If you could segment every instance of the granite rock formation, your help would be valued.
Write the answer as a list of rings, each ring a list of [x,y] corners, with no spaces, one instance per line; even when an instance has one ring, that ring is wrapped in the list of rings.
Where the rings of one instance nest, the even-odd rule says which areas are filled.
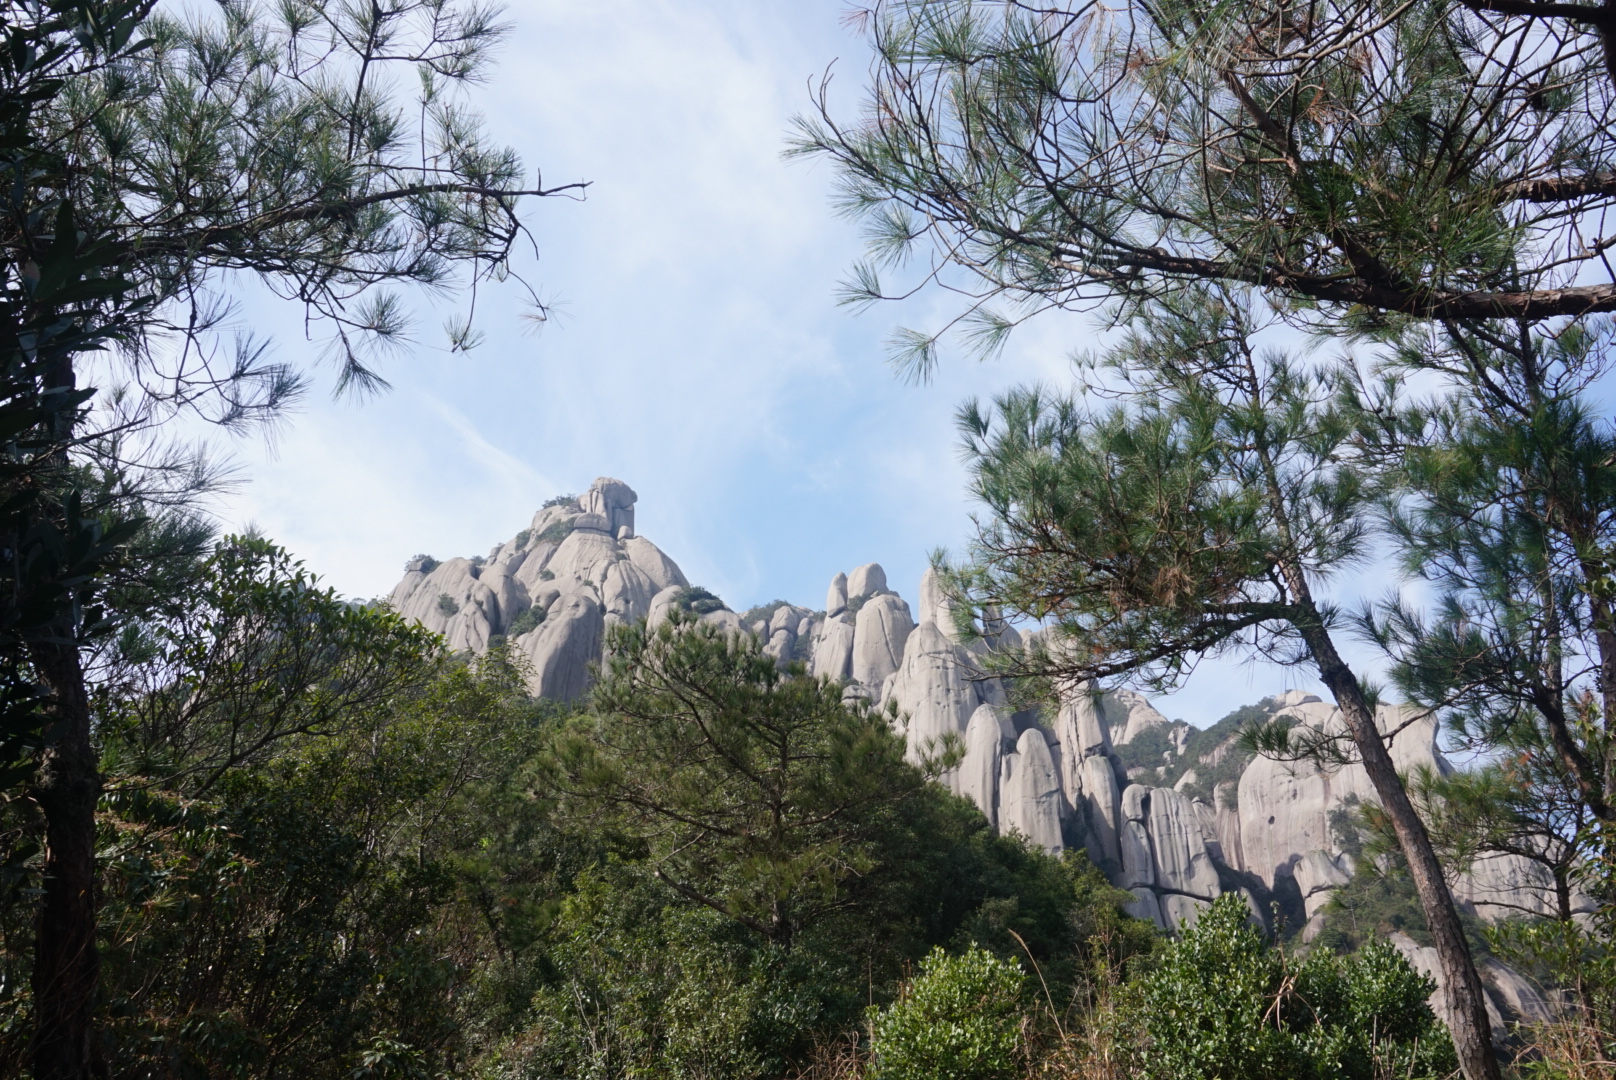
[[[780,602],[742,615],[719,605],[700,616],[708,623],[757,636],[779,663],[802,662],[811,674],[844,683],[848,695],[897,706],[912,761],[957,748],[962,758],[941,780],[977,805],[995,828],[1055,853],[1077,847],[1133,897],[1131,912],[1175,932],[1192,922],[1223,892],[1240,892],[1260,922],[1276,911],[1307,940],[1318,931],[1330,894],[1350,881],[1355,867],[1339,826],[1352,806],[1376,799],[1362,767],[1250,758],[1233,727],[1202,732],[1168,718],[1139,693],[1081,685],[1063,687],[1053,712],[1014,712],[982,661],[990,648],[1016,648],[1022,639],[1014,628],[993,624],[965,634],[940,583],[929,570],[921,582],[916,611],[890,587],[883,567],[870,562],[831,579],[822,611]],[[602,477],[577,499],[552,500],[522,533],[478,559],[412,560],[390,599],[400,613],[444,635],[451,649],[481,651],[503,635],[527,658],[534,694],[568,700],[585,693],[609,626],[644,618],[657,622],[691,590],[677,564],[634,530],[635,492],[620,481]],[[1486,920],[1553,910],[1553,883],[1541,866],[1519,856],[1481,860],[1454,884],[1456,898]],[[1382,705],[1376,715],[1400,771],[1452,769],[1438,747],[1436,722],[1400,706]],[[1314,696],[1292,690],[1239,711],[1244,721],[1285,717],[1325,737],[1343,731],[1338,709]],[[1549,1007],[1515,972],[1486,973],[1501,1015],[1536,1016]],[[1429,959],[1411,942],[1398,942],[1418,965]]]

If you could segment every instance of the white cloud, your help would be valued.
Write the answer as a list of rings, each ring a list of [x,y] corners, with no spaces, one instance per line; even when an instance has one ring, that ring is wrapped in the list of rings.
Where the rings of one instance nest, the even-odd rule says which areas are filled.
[[[737,608],[778,596],[818,606],[833,573],[876,559],[911,599],[930,549],[962,544],[968,513],[952,418],[959,400],[1028,380],[1066,381],[1070,353],[1093,344],[1097,331],[1077,316],[1044,319],[1022,328],[1001,360],[983,365],[955,358],[928,388],[902,386],[885,365],[882,339],[899,322],[933,323],[949,310],[939,296],[857,318],[834,306],[833,287],[860,251],[855,227],[831,215],[829,168],[780,160],[790,115],[808,108],[807,82],[838,57],[838,101],[853,106],[866,63],[861,43],[841,28],[842,0],[787,3],[780,0],[522,0],[508,10],[516,30],[478,98],[493,131],[554,182],[593,180],[586,203],[550,199],[529,209],[541,259],[523,272],[565,301],[565,319],[536,337],[524,332],[515,290],[489,290],[478,300],[486,344],[468,359],[425,347],[385,368],[395,391],[360,405],[314,400],[282,436],[277,454],[243,446],[252,482],[225,510],[229,525],[254,520],[347,594],[370,596],[389,590],[409,555],[478,553],[522,528],[544,497],[614,474],[639,490],[638,528]],[[1200,723],[1286,685],[1284,674],[1218,670],[1196,677],[1210,691],[1164,709]],[[254,321],[281,326],[281,355],[308,353],[294,313],[249,301]],[[442,317],[423,304],[423,340]]]

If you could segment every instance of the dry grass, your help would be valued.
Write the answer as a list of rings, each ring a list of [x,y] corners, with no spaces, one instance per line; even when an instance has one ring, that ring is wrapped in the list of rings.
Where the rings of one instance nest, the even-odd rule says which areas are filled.
[[[1536,1080],[1616,1080],[1616,1061],[1612,1060],[1610,1049],[1616,1042],[1616,1038],[1586,1015],[1580,1013],[1563,1020],[1522,1026],[1518,1031],[1527,1044],[1517,1057],[1516,1068],[1521,1075]]]

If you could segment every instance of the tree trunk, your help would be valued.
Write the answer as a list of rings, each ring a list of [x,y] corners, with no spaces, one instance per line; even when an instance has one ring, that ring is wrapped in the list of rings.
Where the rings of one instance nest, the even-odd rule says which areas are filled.
[[[1305,602],[1315,619],[1300,629],[1324,680],[1336,699],[1367,774],[1392,825],[1406,859],[1435,945],[1451,1010],[1450,1027],[1459,1062],[1466,1080],[1500,1080],[1500,1071],[1492,1043],[1485,993],[1446,880],[1424,823],[1415,810],[1378,729],[1358,681],[1335,647],[1310,599]]]
[[[91,741],[89,702],[77,646],[49,643],[32,646],[31,656],[39,675],[52,694],[53,735],[44,751],[33,795],[46,817],[46,838],[42,901],[37,930],[35,966],[32,981],[36,1026],[32,1048],[35,1080],[84,1080],[101,1074],[93,1041],[93,1018],[99,963],[96,945],[95,850],[95,812],[100,792],[97,757]]]

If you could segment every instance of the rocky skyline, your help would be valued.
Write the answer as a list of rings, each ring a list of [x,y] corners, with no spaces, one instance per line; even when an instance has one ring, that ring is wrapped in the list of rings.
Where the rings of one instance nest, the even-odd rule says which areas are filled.
[[[450,649],[480,652],[503,636],[529,663],[529,690],[539,696],[569,701],[585,693],[608,626],[645,618],[656,624],[676,605],[729,632],[755,634],[778,661],[802,660],[811,674],[844,682],[846,694],[897,707],[911,759],[916,760],[957,738],[964,759],[940,780],[974,802],[1000,833],[1018,833],[1051,853],[1081,847],[1117,886],[1133,894],[1132,913],[1171,931],[1187,925],[1223,893],[1238,892],[1262,924],[1299,928],[1304,942],[1319,932],[1330,893],[1350,881],[1356,865],[1338,826],[1343,811],[1375,797],[1362,768],[1252,757],[1238,731],[1247,722],[1284,717],[1322,733],[1341,730],[1335,707],[1299,690],[1272,695],[1255,704],[1230,700],[1225,721],[1205,730],[1165,717],[1142,695],[1122,688],[1071,687],[1055,709],[1013,711],[1003,686],[983,671],[986,651],[1021,647],[1022,634],[1007,626],[996,637],[962,641],[943,593],[928,572],[914,608],[889,586],[880,564],[868,563],[832,578],[822,610],[781,602],[740,614],[689,581],[672,558],[634,530],[635,491],[619,480],[600,478],[577,499],[552,499],[515,538],[495,545],[486,558],[412,559],[390,600],[403,615],[445,636]],[[1497,856],[1479,862],[1453,885],[1459,903],[1485,921],[1553,910],[1553,884],[1541,865],[1519,856]],[[1395,704],[1381,704],[1377,717],[1401,772],[1454,769],[1440,750],[1436,720]],[[1521,976],[1492,962],[1485,973],[1500,1017],[1534,1014],[1543,1004]],[[1435,967],[1432,952],[1406,939],[1398,942],[1420,966]]]

